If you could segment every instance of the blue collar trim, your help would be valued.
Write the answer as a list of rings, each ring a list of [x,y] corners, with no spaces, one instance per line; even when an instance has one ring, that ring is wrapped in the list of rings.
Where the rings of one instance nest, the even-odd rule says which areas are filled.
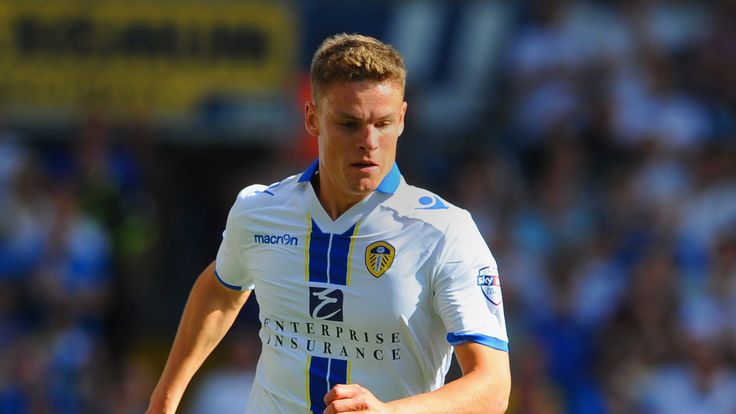
[[[401,173],[396,163],[394,163],[393,167],[379,185],[376,191],[381,193],[392,194],[397,190],[401,180]],[[315,159],[311,164],[302,174],[298,180],[298,182],[305,182],[310,181],[318,169],[319,164],[319,160]]]
[[[382,193],[391,194],[395,193],[400,183],[401,179],[401,174],[397,164],[395,162],[392,168],[379,185],[376,190],[377,191]]]
[[[310,165],[302,174],[298,180],[298,182],[306,182],[311,180],[318,168],[319,164],[319,159],[315,159]]]

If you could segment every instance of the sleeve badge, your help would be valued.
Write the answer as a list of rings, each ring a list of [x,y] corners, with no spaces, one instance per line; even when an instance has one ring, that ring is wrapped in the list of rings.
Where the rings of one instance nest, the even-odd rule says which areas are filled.
[[[487,300],[497,306],[502,303],[502,295],[500,281],[500,277],[491,273],[489,265],[479,269],[477,277],[477,283]]]

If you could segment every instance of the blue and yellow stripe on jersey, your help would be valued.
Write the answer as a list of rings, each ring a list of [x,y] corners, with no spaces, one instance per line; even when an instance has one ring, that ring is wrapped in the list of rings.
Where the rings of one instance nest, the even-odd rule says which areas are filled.
[[[314,282],[337,286],[350,286],[353,248],[359,229],[359,223],[355,224],[341,234],[325,233],[311,217],[307,214],[307,236],[305,246],[305,282]],[[307,359],[305,377],[306,383],[305,390],[307,401],[307,414],[322,414],[326,406],[323,399],[325,395],[334,385],[350,383],[350,373],[349,360],[330,358],[309,355]]]
[[[324,400],[325,394],[334,386],[338,384],[345,384],[349,383],[349,361],[337,359],[314,356],[309,356],[307,364],[307,384],[306,388],[307,398],[307,414],[322,414],[326,407]]]
[[[352,255],[354,243],[359,230],[359,223],[355,224],[343,233],[337,234],[323,232],[314,220],[308,214],[308,232],[305,247],[305,281],[323,283],[340,286],[349,286],[352,263]]]

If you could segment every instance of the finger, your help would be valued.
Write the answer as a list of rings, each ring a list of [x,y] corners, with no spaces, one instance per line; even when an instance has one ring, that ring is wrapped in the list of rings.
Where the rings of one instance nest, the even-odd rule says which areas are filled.
[[[325,395],[323,399],[325,403],[329,405],[332,402],[336,400],[351,398],[358,394],[362,388],[359,384],[337,384]]]
[[[352,412],[347,411],[339,412],[341,411],[336,411],[335,407],[329,404],[323,412],[323,414],[348,414]],[[352,413],[358,413],[356,412],[352,411],[354,412]]]
[[[336,400],[329,404],[323,414],[341,413],[340,414],[364,412],[370,408],[369,404],[365,399],[360,397],[355,397],[357,398],[353,398]]]

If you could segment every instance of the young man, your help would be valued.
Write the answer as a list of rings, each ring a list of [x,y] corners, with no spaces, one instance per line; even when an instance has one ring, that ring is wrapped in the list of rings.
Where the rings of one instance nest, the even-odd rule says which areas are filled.
[[[405,69],[399,52],[375,39],[358,35],[337,35],[326,40],[316,52],[311,66],[312,100],[305,105],[306,129],[319,140],[319,158],[306,171],[269,186],[253,185],[242,190],[230,212],[216,261],[201,273],[191,292],[165,369],[152,397],[148,413],[173,413],[191,377],[225,334],[252,290],[256,291],[260,309],[262,352],[246,413],[502,413],[506,409],[510,388],[507,338],[496,263],[468,213],[425,190],[407,185],[395,164],[397,141],[403,130],[407,105],[404,101]],[[443,386],[443,379],[450,363],[453,347],[464,376]]]

